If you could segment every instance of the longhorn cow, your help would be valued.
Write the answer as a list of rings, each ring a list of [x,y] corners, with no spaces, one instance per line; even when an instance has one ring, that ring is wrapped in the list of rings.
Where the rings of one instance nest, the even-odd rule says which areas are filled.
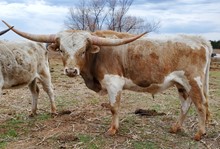
[[[199,119],[198,129],[194,137],[195,140],[200,140],[202,136],[206,133],[205,126],[205,122],[208,121],[209,115],[208,105],[209,71],[212,49],[210,43],[206,40],[199,36],[179,35],[175,37],[163,40],[159,39],[141,38],[133,42],[126,44],[109,44],[110,41],[116,41],[116,39],[101,39],[106,42],[105,44],[99,40],[99,36],[106,37],[115,35],[114,38],[122,38],[124,39],[117,39],[117,41],[129,39],[123,37],[123,34],[118,36],[120,33],[105,32],[93,33],[93,35],[86,31],[67,31],[61,32],[55,35],[34,35],[12,29],[16,33],[30,40],[41,42],[49,42],[53,43],[47,48],[54,49],[58,49],[61,53],[64,66],[64,72],[67,76],[72,77],[80,74],[83,78],[87,87],[96,92],[104,93],[107,92],[109,97],[109,107],[112,113],[112,121],[107,134],[111,135],[115,134],[119,127],[119,108],[122,90],[126,89],[141,92],[147,92],[153,94],[161,92],[172,86],[176,87],[178,91],[181,104],[181,108],[180,115],[177,121],[171,128],[171,132],[175,133],[180,130],[187,113],[192,103],[194,104],[197,110]],[[10,27],[6,22],[5,24]]]
[[[3,89],[13,89],[22,87],[28,85],[30,91],[32,95],[32,108],[30,116],[36,115],[37,108],[37,104],[39,93],[39,88],[37,84],[37,79],[40,81],[44,89],[48,95],[51,103],[51,112],[56,115],[56,107],[54,101],[54,96],[53,87],[51,81],[51,77],[49,69],[48,58],[48,52],[43,44],[39,43],[22,41],[20,42],[13,42],[1,41],[0,44],[0,96]]]

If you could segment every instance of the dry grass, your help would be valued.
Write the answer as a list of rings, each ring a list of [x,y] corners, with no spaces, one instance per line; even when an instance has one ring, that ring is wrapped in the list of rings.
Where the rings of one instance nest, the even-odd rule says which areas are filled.
[[[107,96],[100,96],[87,88],[80,77],[74,78],[68,78],[62,74],[62,69],[61,60],[57,59],[51,59],[50,62],[52,73],[52,80],[55,88],[57,109],[60,115],[53,117],[49,116],[50,107],[47,95],[41,89],[38,107],[38,116],[34,118],[29,118],[28,116],[31,106],[29,103],[31,96],[27,87],[15,90],[4,90],[0,100],[0,148],[6,148],[10,149],[19,148],[28,148],[32,149],[39,148],[51,149],[60,148],[78,148],[101,149],[117,148],[118,149],[137,149],[150,148],[154,149],[161,148],[174,148],[178,149],[193,148],[210,148],[214,149],[219,148],[220,144],[220,71],[212,71],[210,75],[210,108],[213,120],[207,127],[207,135],[201,141],[197,142],[192,140],[192,136],[196,132],[197,124],[197,115],[193,106],[192,107],[184,124],[184,129],[181,133],[173,134],[169,133],[169,129],[178,117],[180,104],[178,98],[175,88],[172,88],[152,98],[150,94],[132,92],[128,91],[123,92],[120,116],[120,128],[118,133],[114,136],[106,138],[105,133],[109,126],[111,119],[111,115],[109,111],[101,106],[102,103],[108,102]],[[154,109],[158,112],[163,112],[167,115],[146,117],[134,115],[134,111],[139,108],[146,109]]]

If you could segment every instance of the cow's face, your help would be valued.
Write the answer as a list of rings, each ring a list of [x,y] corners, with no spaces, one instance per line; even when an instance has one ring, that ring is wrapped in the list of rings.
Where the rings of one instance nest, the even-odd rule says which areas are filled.
[[[62,57],[62,59],[64,67],[64,74],[65,74],[70,77],[73,77],[80,74],[80,72],[81,68],[85,65],[86,61],[86,52],[90,52],[94,53],[94,51],[95,49],[97,53],[99,49],[97,46],[93,46],[98,48],[88,48],[92,46],[89,37],[92,35],[90,33],[81,31],[66,31],[58,34],[55,43],[50,45],[49,48],[50,50],[52,47],[53,51],[55,49],[59,51]],[[88,49],[93,49],[93,52],[92,50],[88,51]]]
[[[92,33],[85,31],[77,31],[72,30],[68,31],[65,31],[61,32],[56,35],[55,41],[52,45],[47,48],[52,49],[58,49],[62,55],[62,59],[64,67],[64,74],[65,74],[70,77],[73,77],[80,74],[80,69],[85,68],[84,66],[86,63],[88,57],[85,55],[89,55],[91,53],[95,53],[99,52],[100,48],[97,46],[116,46],[125,44],[133,41],[139,38],[145,34],[145,33],[130,38],[120,39],[115,39],[103,38],[96,36],[90,34]]]

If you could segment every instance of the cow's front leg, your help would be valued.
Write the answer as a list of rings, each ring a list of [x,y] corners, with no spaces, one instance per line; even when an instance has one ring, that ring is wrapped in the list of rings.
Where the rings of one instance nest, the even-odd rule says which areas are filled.
[[[108,94],[109,98],[110,105],[109,107],[111,111],[112,115],[112,121],[109,129],[106,134],[109,135],[114,135],[118,129],[119,127],[119,112],[120,102],[121,94],[123,87],[125,83],[125,80],[121,77],[117,75],[105,75],[103,80],[102,81],[102,86],[107,89]]]
[[[114,135],[117,131],[119,127],[119,118],[118,113],[119,115],[118,111],[119,113],[120,104],[121,92],[118,92],[116,96],[116,98],[115,102],[112,102],[110,99],[110,110],[112,114],[112,120],[109,130],[107,131],[107,135]]]

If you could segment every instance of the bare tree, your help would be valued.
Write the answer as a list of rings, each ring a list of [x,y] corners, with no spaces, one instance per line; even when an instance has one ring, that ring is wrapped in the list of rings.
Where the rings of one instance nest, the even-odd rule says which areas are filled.
[[[108,27],[108,29],[112,30],[116,30],[116,26],[117,22],[115,16],[116,16],[116,12],[117,0],[107,0],[107,2],[109,9],[109,14],[107,19],[107,23],[106,23]]]
[[[65,22],[65,26],[66,24],[67,28],[74,29],[87,30],[94,31],[98,30],[107,29],[122,32],[139,33],[144,31],[148,31],[149,32],[157,30],[159,27],[160,22],[150,22],[138,17],[132,16],[127,15],[127,13],[134,0],[82,0],[75,8],[71,8],[69,9],[70,15],[67,16],[67,20]]]
[[[85,5],[87,5],[85,0],[82,0],[75,8],[74,10],[74,8],[70,8],[69,11],[70,15],[68,17],[67,15],[67,20],[64,21],[66,22],[64,22],[67,27],[67,28],[74,29],[84,30],[88,30],[88,25],[87,27],[88,22],[87,20],[89,12],[89,10],[87,6]]]
[[[117,31],[120,31],[120,33],[123,29],[126,22],[125,20],[126,14],[130,7],[133,2],[133,0],[119,0],[119,10],[116,17],[117,17],[117,25],[118,23],[117,27]]]
[[[88,15],[88,26],[90,31],[101,30],[104,22],[106,18],[107,14],[103,14],[106,3],[106,0],[90,0],[89,6],[90,10],[90,15]]]

